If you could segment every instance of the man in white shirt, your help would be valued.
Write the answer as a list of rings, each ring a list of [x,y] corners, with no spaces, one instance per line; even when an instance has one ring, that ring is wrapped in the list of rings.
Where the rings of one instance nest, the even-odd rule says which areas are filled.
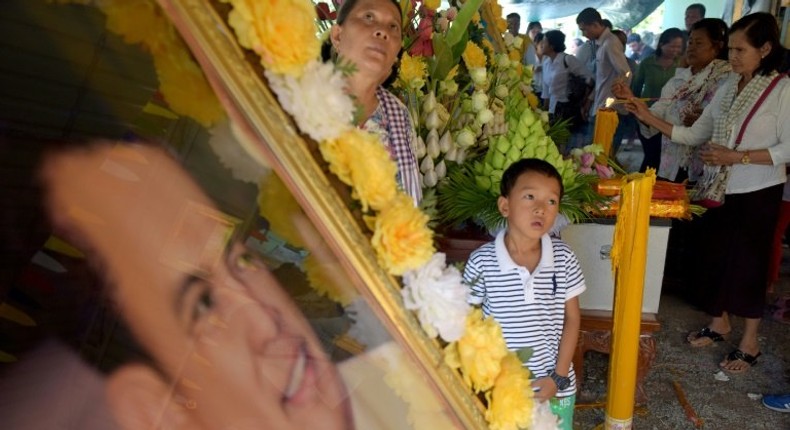
[[[589,39],[594,40],[597,47],[595,59],[595,85],[594,98],[588,99],[587,103],[589,108],[590,123],[594,125],[594,118],[598,108],[604,107],[606,99],[613,96],[612,85],[617,79],[624,79],[630,83],[630,69],[624,53],[624,46],[620,41],[604,24],[599,12],[593,8],[585,8],[577,17],[576,21],[582,34]],[[620,146],[618,141],[613,148]]]

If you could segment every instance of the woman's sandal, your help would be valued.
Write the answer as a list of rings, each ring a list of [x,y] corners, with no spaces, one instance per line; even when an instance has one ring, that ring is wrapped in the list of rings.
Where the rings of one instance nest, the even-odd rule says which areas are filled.
[[[725,340],[726,334],[721,334],[713,330],[712,331],[709,327],[705,327],[696,332],[691,332],[688,334],[686,339],[689,344],[694,347],[702,347],[706,346],[711,345],[716,342],[720,342]]]
[[[724,370],[730,373],[742,373],[746,371],[750,368],[754,366],[758,363],[757,359],[762,355],[761,352],[757,352],[757,354],[753,356],[738,349],[736,349],[731,352],[725,357],[726,362],[729,363],[740,360],[749,365],[749,367],[745,367],[740,369],[728,369],[724,366],[721,366],[723,370]]]

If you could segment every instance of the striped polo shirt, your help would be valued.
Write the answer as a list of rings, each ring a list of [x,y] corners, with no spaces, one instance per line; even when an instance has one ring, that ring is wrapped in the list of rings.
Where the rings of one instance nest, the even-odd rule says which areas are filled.
[[[497,235],[495,240],[480,247],[472,253],[464,268],[464,281],[471,286],[469,302],[477,305],[482,304],[482,310],[486,316],[492,315],[501,326],[509,350],[516,350],[526,347],[532,348],[534,354],[525,364],[536,378],[547,376],[556,366],[564,322],[565,302],[585,291],[586,287],[578,260],[567,244],[546,234],[541,238],[541,258],[533,274],[513,261],[504,243],[505,229]],[[574,394],[576,389],[574,369],[570,367],[571,386],[557,393],[557,397],[566,397]]]

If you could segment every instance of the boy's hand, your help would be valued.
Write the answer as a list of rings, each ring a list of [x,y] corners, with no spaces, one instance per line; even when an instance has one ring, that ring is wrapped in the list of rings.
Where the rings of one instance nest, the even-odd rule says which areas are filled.
[[[533,388],[538,390],[534,392],[534,398],[540,401],[544,401],[548,400],[556,395],[557,391],[557,387],[554,381],[549,377],[547,376],[534,380],[531,384]]]

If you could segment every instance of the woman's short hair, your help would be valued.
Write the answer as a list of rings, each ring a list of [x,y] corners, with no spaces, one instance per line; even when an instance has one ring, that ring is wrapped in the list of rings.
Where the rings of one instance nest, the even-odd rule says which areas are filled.
[[[772,72],[777,71],[781,68],[785,57],[785,50],[780,41],[780,34],[776,19],[773,15],[763,12],[757,12],[745,16],[734,23],[730,29],[730,34],[734,33],[738,31],[743,31],[749,44],[753,47],[759,48],[768,42],[771,46],[771,51],[761,61],[759,66],[755,72],[757,74],[766,75]]]
[[[678,38],[682,38],[682,44],[685,45],[685,36],[683,32],[679,29],[674,27],[668,29],[661,33],[657,46],[655,54],[657,58],[663,56],[662,46],[667,44]]]
[[[544,33],[544,37],[549,45],[552,47],[553,51],[558,52],[564,52],[566,48],[565,41],[566,36],[559,30],[551,30]]]
[[[728,29],[727,24],[723,20],[716,18],[705,18],[692,25],[691,32],[698,31],[704,31],[714,45],[720,44],[720,48],[716,58],[724,60],[728,60]]]

